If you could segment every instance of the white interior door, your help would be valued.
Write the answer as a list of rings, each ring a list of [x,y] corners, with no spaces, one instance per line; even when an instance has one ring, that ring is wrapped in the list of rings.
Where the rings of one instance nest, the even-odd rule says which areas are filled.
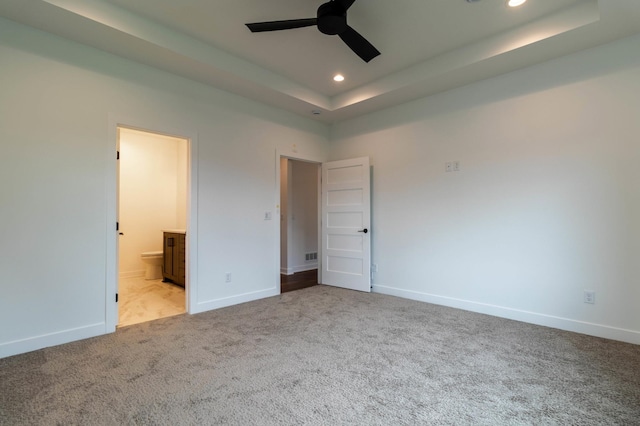
[[[370,277],[370,182],[369,157],[360,158],[324,163],[322,167],[322,269],[321,279],[323,284],[367,292],[371,292]]]

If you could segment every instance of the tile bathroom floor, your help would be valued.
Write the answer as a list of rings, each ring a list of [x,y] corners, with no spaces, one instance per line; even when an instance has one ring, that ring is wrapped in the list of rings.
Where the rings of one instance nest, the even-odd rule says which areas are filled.
[[[133,278],[121,278],[119,282],[119,316],[118,327],[130,325],[185,313],[185,291],[182,287],[169,283],[164,282],[160,279],[156,280],[145,280],[143,276]]]

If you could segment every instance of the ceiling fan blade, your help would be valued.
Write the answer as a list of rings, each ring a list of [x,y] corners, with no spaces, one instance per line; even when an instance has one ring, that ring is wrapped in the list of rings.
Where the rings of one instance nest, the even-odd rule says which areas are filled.
[[[349,9],[355,1],[356,0],[335,0],[345,11]]]
[[[340,38],[362,59],[367,63],[380,54],[380,53],[375,47],[356,31],[352,27],[347,27],[347,30],[339,34]]]
[[[308,19],[284,20],[278,21],[262,22],[256,23],[252,23],[244,24],[253,32],[258,32],[275,31],[292,29],[306,27],[310,26],[317,25],[317,18],[310,18]]]

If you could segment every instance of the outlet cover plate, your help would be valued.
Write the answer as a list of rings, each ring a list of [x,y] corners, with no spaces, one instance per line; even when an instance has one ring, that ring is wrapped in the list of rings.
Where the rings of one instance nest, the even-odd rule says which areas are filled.
[[[584,293],[584,303],[591,304],[595,304],[595,292],[593,291],[585,290]]]

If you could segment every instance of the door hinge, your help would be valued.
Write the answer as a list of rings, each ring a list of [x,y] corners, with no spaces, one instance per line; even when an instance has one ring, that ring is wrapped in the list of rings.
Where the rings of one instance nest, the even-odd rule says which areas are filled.
[[[120,153],[121,152],[117,151],[116,159],[119,160],[120,158]]]
[[[119,222],[116,222],[116,231],[119,231]]]
[[[118,300],[118,293],[116,293],[115,296],[115,301],[117,304]]]

